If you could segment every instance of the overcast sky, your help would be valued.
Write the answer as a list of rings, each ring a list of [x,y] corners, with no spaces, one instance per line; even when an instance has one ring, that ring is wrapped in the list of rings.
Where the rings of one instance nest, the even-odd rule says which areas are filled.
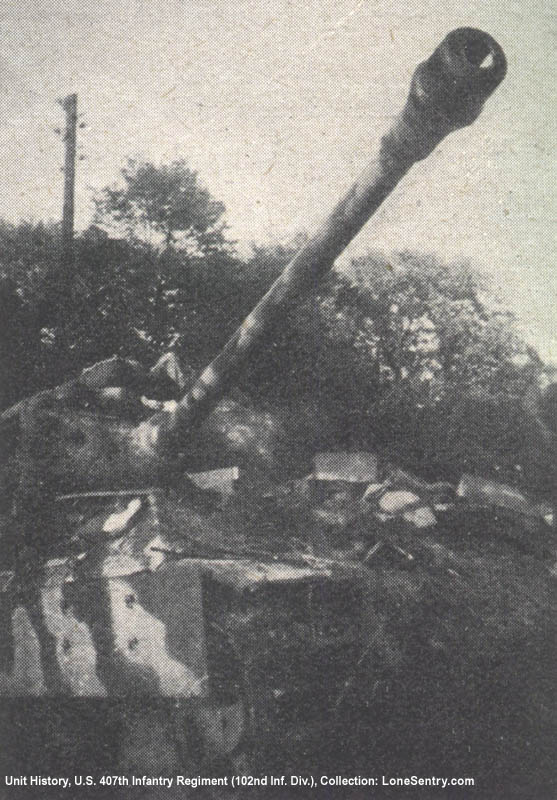
[[[92,191],[114,181],[128,156],[142,156],[156,162],[184,158],[200,175],[212,193],[226,204],[231,235],[242,242],[280,240],[310,226],[327,212],[375,150],[379,138],[404,103],[412,71],[452,28],[464,25],[484,28],[502,44],[509,62],[508,76],[472,127],[451,135],[430,158],[416,166],[350,248],[353,254],[370,245],[388,251],[407,248],[472,259],[491,276],[495,290],[518,315],[526,333],[545,358],[557,359],[557,282],[555,260],[555,164],[556,118],[555,13],[549,0],[283,0],[5,0],[0,7],[0,163],[3,179],[0,215],[11,220],[60,218],[62,143],[52,130],[64,122],[55,98],[77,91],[85,128],[79,131],[79,161],[76,194],[78,228],[90,223]]]

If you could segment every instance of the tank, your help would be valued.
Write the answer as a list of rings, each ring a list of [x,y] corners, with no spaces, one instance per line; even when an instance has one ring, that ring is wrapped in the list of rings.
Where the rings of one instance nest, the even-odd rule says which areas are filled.
[[[316,289],[339,255],[416,161],[426,158],[448,134],[473,122],[506,73],[506,61],[500,46],[487,34],[468,27],[452,31],[414,74],[407,103],[381,141],[378,153],[208,366],[173,404],[161,404],[143,419],[125,390],[152,380],[135,363],[114,359],[83,371],[78,378],[21,402],[2,415],[3,427],[14,435],[18,450],[10,472],[16,512],[12,528],[17,567],[1,573],[0,693],[13,699],[14,714],[38,707],[60,709],[88,730],[78,735],[67,722],[65,753],[77,752],[95,729],[100,768],[117,769],[118,774],[190,770],[234,773],[290,750],[294,759],[305,741],[322,745],[324,733],[336,724],[347,685],[353,680],[363,649],[364,582],[362,565],[269,544],[265,550],[211,538],[210,522],[195,539],[178,489],[188,471],[188,442],[245,365],[271,337],[287,309]],[[99,413],[103,403],[115,403],[120,412]]]

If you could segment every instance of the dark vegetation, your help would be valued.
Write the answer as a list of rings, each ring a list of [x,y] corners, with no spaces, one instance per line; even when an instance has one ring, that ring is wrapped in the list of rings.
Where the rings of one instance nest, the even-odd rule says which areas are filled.
[[[468,263],[445,264],[433,255],[369,253],[341,271],[334,271],[318,292],[290,315],[238,381],[243,398],[259,407],[287,409],[294,437],[307,439],[309,447],[373,448],[429,477],[457,478],[462,471],[476,472],[546,493],[553,479],[548,458],[523,410],[522,399],[543,368],[538,355],[520,338],[511,315],[486,303],[480,279]],[[208,362],[286,264],[296,246],[254,246],[250,258],[240,259],[226,236],[222,204],[213,199],[183,162],[158,168],[149,163],[129,161],[118,186],[106,188],[96,199],[96,223],[75,238],[75,265],[67,283],[60,268],[60,228],[54,224],[0,223],[0,291],[2,408],[39,388],[55,385],[94,361],[116,354],[135,357],[148,366],[166,349],[173,349],[194,372]]]

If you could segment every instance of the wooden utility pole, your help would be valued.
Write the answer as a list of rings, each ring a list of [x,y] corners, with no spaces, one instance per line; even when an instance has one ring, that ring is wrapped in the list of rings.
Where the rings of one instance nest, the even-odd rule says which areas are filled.
[[[66,124],[64,137],[65,147],[64,180],[63,214],[62,223],[62,264],[65,269],[69,269],[73,264],[74,213],[75,173],[76,151],[77,109],[77,94],[70,94],[61,101],[66,117]]]

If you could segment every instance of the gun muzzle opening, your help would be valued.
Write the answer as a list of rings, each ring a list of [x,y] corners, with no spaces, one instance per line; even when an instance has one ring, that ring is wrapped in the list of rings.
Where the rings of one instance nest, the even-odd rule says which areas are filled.
[[[496,88],[505,76],[507,65],[505,56],[501,47],[488,33],[472,28],[459,28],[449,34],[438,49],[442,50],[447,69],[452,73],[455,82],[468,82],[468,92],[473,91],[479,94],[483,94],[483,101]]]
[[[420,141],[418,158],[422,158],[429,154],[439,141],[450,132],[473,123],[480,113],[485,102],[503,79],[506,73],[507,63],[503,50],[489,34],[473,28],[460,28],[450,32],[428,59],[419,65],[414,74],[408,102],[404,112],[404,117],[410,128],[414,130]]]

